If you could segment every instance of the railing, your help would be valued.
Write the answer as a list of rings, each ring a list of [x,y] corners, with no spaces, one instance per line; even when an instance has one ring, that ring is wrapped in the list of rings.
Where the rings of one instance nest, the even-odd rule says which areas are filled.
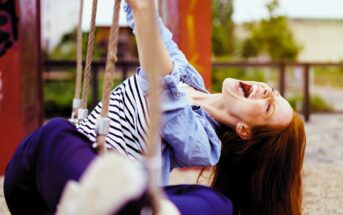
[[[326,63],[310,62],[245,62],[213,62],[212,67],[215,68],[247,68],[262,67],[277,68],[279,71],[279,91],[281,95],[285,95],[286,87],[286,71],[287,67],[299,67],[303,69],[304,78],[303,81],[303,103],[302,112],[306,121],[309,121],[310,117],[310,74],[310,69],[313,67],[339,67],[343,68],[343,63],[332,63],[324,62]],[[94,61],[92,65],[92,71],[93,77],[92,79],[93,101],[96,102],[99,100],[98,90],[98,74],[100,70],[105,68],[105,60],[101,60],[97,61]],[[56,61],[50,60],[46,60],[44,66],[46,72],[53,70],[60,69],[68,69],[75,68],[76,62],[74,61],[70,61],[60,60]],[[120,61],[116,64],[116,68],[120,70],[122,75],[122,80],[126,80],[129,69],[135,69],[139,64],[137,60],[133,60],[131,61]]]
[[[99,75],[99,71],[105,69],[106,61],[104,60],[97,60],[92,62],[92,76],[91,80],[92,98],[92,102],[93,102],[92,106],[95,107],[99,100],[98,89]],[[44,72],[55,71],[64,71],[60,69],[71,69],[76,68],[76,63],[75,61],[65,60],[48,60],[44,62]],[[130,61],[118,61],[116,64],[116,69],[120,71],[122,76],[122,81],[124,81],[127,77],[127,75],[130,69],[134,69],[138,67],[140,63],[136,60],[132,60]],[[84,62],[83,65],[83,69],[85,65],[85,63]]]

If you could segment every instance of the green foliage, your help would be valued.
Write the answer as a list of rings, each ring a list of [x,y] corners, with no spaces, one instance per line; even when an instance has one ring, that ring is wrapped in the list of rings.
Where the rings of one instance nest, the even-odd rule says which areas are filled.
[[[234,24],[232,19],[233,9],[233,0],[213,0],[212,3],[212,42],[213,52],[215,56],[232,56],[234,52]]]
[[[74,97],[75,84],[74,79],[68,80],[46,81],[44,85],[44,114],[45,118],[50,118],[58,116],[61,117],[70,117],[72,105],[72,101]],[[102,94],[103,82],[104,74],[100,72],[99,76],[98,87],[98,94],[100,97]],[[88,98],[88,109],[91,110],[95,107],[91,106],[94,102],[92,100],[92,90],[90,88]],[[114,80],[113,88],[121,83],[120,77],[116,77],[115,82]],[[101,97],[100,98],[97,100],[101,100]],[[97,102],[99,101],[94,101]],[[75,71],[74,72],[75,75]]]
[[[332,104],[327,103],[321,96],[315,94],[310,96],[310,104],[311,112],[328,112],[333,111],[333,108]],[[302,107],[303,97],[299,95],[295,95],[292,97],[287,98],[287,99],[292,107],[297,111],[301,111]]]
[[[74,84],[70,81],[46,81],[44,85],[44,114],[46,118],[49,118],[57,116],[69,117],[71,113],[71,108],[72,100],[74,96]]]
[[[48,54],[48,58],[51,59],[57,59],[72,60],[76,59],[77,51],[77,32],[75,28],[74,30],[70,32],[63,35],[58,45]],[[106,55],[107,51],[107,50],[101,47],[96,44],[94,50],[93,58],[98,59]],[[82,37],[82,45],[83,49],[82,50],[83,58],[84,60],[87,54],[88,37],[89,33],[87,32],[83,32]]]
[[[242,50],[242,57],[247,58],[251,58],[263,56],[268,57],[273,60],[295,60],[301,50],[301,46],[296,42],[290,29],[288,25],[288,20],[286,16],[277,15],[278,4],[278,0],[274,0],[270,3],[267,6],[269,13],[269,18],[262,20],[256,24],[250,24],[246,26],[250,32],[250,36],[245,40],[243,41]]]

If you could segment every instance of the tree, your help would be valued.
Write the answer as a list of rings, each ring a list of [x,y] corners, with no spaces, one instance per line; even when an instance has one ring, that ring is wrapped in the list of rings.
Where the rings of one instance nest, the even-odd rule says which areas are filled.
[[[250,58],[262,56],[266,56],[273,60],[296,60],[301,50],[301,46],[297,43],[288,25],[288,20],[286,16],[276,14],[279,7],[279,0],[273,0],[266,5],[269,13],[269,18],[261,20],[258,24],[252,24],[248,25],[250,35],[247,39],[243,41],[242,56],[245,58]]]
[[[234,24],[232,19],[233,9],[233,0],[213,0],[212,7],[212,36],[213,52],[215,56],[232,56],[234,51]]]

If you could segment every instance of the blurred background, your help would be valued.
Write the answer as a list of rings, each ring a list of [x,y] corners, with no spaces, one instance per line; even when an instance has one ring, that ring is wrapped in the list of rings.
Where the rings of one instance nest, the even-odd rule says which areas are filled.
[[[343,181],[343,131],[343,1],[337,0],[158,0],[159,12],[164,21],[173,34],[174,39],[190,61],[204,78],[206,86],[211,92],[220,92],[223,78],[230,77],[246,80],[265,81],[280,92],[305,119],[308,143],[306,151],[305,166],[305,199],[304,214],[343,214]],[[4,173],[5,167],[15,148],[22,138],[51,118],[55,116],[69,118],[71,114],[72,101],[74,97],[76,69],[76,44],[77,28],[80,0],[2,0],[0,4],[0,159],[0,176]],[[99,0],[97,14],[94,56],[91,85],[87,108],[91,109],[100,101],[108,40],[113,11],[113,0]],[[135,72],[138,62],[135,38],[126,22],[125,14],[121,10],[118,50],[118,60],[115,86]],[[86,56],[92,6],[92,0],[84,0],[82,29],[84,61]],[[184,183],[195,182],[196,171],[181,172],[174,173],[173,183]],[[6,214],[6,208],[0,193],[0,214]]]
[[[343,78],[343,68],[341,64],[343,60],[343,44],[340,39],[343,34],[343,16],[339,8],[343,8],[343,4],[340,0],[320,1],[278,1],[256,0],[252,1],[244,0],[211,0],[211,30],[211,51],[210,56],[212,67],[206,73],[212,73],[208,87],[211,91],[215,92],[220,90],[222,80],[227,76],[243,79],[250,79],[268,82],[276,88],[282,87],[281,91],[298,111],[304,111],[304,79],[309,78],[310,97],[309,102],[311,112],[343,112],[343,100],[342,96]],[[73,96],[75,65],[55,67],[56,61],[74,61],[76,56],[76,29],[79,0],[43,0],[42,5],[42,48],[45,64],[44,83],[44,113],[47,118],[54,116],[68,116]],[[98,4],[97,26],[94,59],[101,61],[106,57],[107,42],[112,13],[111,0],[102,0]],[[137,60],[135,41],[130,29],[126,25],[125,14],[121,13],[120,25],[119,60]],[[84,48],[87,42],[91,8],[91,1],[86,1],[84,6],[83,35]],[[171,4],[166,1],[160,1],[161,13],[169,27],[176,24],[169,20],[186,19],[181,12],[176,15],[162,9],[164,4]],[[101,87],[94,86],[90,98],[90,106],[94,105],[101,94]],[[99,75],[97,82],[101,83],[103,66],[92,68]],[[132,72],[136,68],[130,67],[118,71]],[[309,77],[305,77],[304,70],[310,73]],[[175,36],[179,29],[172,29]],[[86,48],[82,51],[86,56]],[[179,7],[174,4],[175,10]],[[64,15],[60,15],[62,10]]]

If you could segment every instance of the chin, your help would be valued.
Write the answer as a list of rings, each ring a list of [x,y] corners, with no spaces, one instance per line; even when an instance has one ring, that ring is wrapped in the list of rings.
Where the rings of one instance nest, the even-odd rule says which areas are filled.
[[[229,78],[226,78],[223,82],[222,86],[222,90],[225,91],[229,91],[234,92],[235,90],[235,84],[237,80]]]
[[[223,81],[222,90],[222,92],[225,97],[227,97],[226,100],[229,99],[240,99],[241,97],[238,87],[238,85],[239,81],[237,79],[227,78]]]

